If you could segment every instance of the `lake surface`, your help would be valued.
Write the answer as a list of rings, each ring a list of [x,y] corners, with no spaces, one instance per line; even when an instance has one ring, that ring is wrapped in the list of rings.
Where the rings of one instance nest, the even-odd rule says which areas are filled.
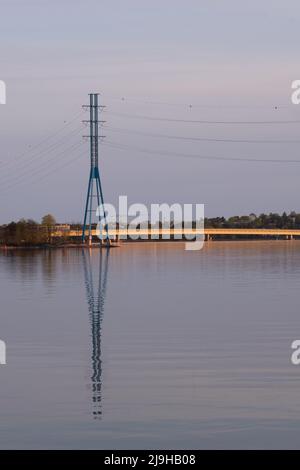
[[[0,252],[0,284],[1,288],[0,337],[7,344],[7,365],[0,366],[0,448],[63,448],[116,449],[155,448],[167,449],[266,448],[300,448],[300,367],[291,364],[291,342],[300,337],[300,242],[294,241],[252,242],[208,242],[202,251],[185,251],[183,243],[142,243],[128,244],[110,251],[71,249]]]

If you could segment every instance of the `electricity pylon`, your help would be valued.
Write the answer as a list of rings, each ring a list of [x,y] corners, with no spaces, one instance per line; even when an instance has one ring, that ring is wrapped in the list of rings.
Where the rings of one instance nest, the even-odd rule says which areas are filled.
[[[105,121],[98,121],[98,114],[99,108],[103,110],[104,106],[98,106],[98,93],[90,93],[90,104],[82,107],[89,109],[90,115],[90,119],[83,122],[90,123],[90,135],[88,136],[90,141],[90,171],[87,194],[82,235],[82,242],[84,243],[86,239],[86,231],[88,228],[88,243],[92,244],[92,226],[93,220],[92,215],[94,211],[98,217],[98,221],[104,220],[105,233],[104,237],[108,247],[110,242],[108,234],[108,229],[104,207],[104,201],[98,162],[98,156],[99,138],[104,137],[99,135],[99,124]],[[95,197],[97,202],[97,208],[94,207],[94,201]],[[103,240],[102,233],[101,235],[101,243]],[[97,210],[100,206],[102,210]]]

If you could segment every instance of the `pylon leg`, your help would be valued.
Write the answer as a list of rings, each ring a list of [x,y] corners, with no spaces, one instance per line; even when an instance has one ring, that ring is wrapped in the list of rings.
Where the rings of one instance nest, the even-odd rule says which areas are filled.
[[[82,236],[82,241],[84,244],[85,238],[86,223],[88,210],[90,194],[90,190],[92,179],[91,171],[90,173],[88,187],[86,202],[85,211],[83,227]]]

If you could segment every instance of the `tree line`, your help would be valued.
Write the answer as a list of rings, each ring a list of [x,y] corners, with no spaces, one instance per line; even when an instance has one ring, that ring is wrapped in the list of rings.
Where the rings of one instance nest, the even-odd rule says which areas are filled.
[[[42,218],[41,223],[39,223],[31,219],[21,219],[17,222],[13,222],[0,226],[0,244],[10,246],[32,246],[45,245],[51,242],[51,232],[56,223],[55,218],[51,214],[47,214]]]
[[[288,215],[285,211],[281,214],[275,213],[263,214],[257,215],[253,213],[249,215],[235,216],[227,218],[223,217],[205,218],[205,227],[210,228],[239,228],[284,229],[300,229],[300,214],[293,211]]]
[[[58,241],[53,240],[52,233],[56,225],[56,220],[50,213],[42,217],[41,224],[31,219],[22,219],[17,222],[12,222],[8,224],[0,226],[0,245],[15,246],[40,246],[55,243],[64,243],[68,238],[67,234]],[[287,229],[300,229],[300,213],[292,212],[288,214],[284,211],[281,215],[277,213],[262,214],[258,215],[251,213],[250,215],[234,216],[227,218],[223,217],[205,218],[205,227],[210,228],[236,228]],[[82,224],[71,224],[69,228],[81,230]]]

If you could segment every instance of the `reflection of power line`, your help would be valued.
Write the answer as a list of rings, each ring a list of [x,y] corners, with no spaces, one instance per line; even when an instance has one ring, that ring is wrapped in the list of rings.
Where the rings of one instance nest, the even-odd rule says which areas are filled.
[[[101,335],[102,323],[104,312],[104,306],[107,284],[109,249],[103,250],[100,249],[97,253],[99,257],[99,261],[98,284],[94,283],[94,279],[90,251],[82,249],[85,283],[91,329],[92,349],[91,357],[92,361],[92,376],[91,374],[92,389],[93,415],[94,419],[100,419],[102,415],[101,403],[102,391],[102,371],[101,348]]]

